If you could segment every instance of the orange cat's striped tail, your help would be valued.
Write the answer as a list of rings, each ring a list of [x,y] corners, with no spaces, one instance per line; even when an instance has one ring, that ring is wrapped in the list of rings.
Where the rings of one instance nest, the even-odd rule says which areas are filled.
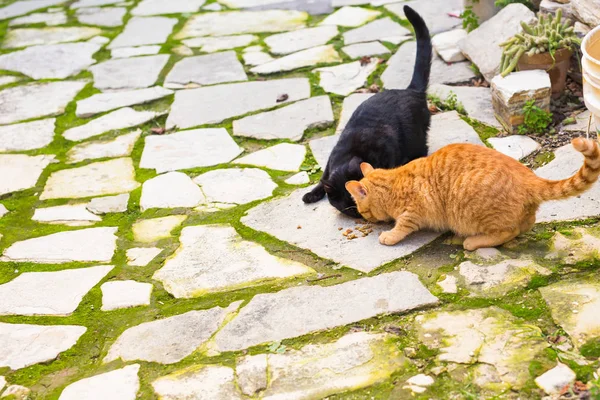
[[[556,200],[562,199],[580,194],[588,190],[597,181],[600,174],[600,148],[597,141],[590,139],[577,138],[572,140],[572,144],[576,150],[582,153],[585,157],[584,164],[575,175],[568,179],[557,181],[553,181],[542,179],[538,180],[536,191],[541,201]]]

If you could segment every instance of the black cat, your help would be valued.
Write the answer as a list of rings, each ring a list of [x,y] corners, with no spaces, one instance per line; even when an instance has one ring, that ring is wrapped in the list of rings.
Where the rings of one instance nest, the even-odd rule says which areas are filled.
[[[316,203],[327,194],[330,203],[341,212],[352,217],[360,217],[353,200],[345,188],[345,182],[352,180],[359,180],[363,177],[360,168],[361,162],[367,162],[376,168],[390,169],[427,155],[427,134],[430,124],[430,114],[427,103],[427,89],[431,67],[432,47],[429,31],[421,16],[408,6],[404,6],[405,15],[414,27],[417,41],[417,50],[415,67],[410,85],[404,90],[386,90],[371,97],[360,105],[353,114],[332,151],[320,182],[313,190],[302,197],[305,203]]]

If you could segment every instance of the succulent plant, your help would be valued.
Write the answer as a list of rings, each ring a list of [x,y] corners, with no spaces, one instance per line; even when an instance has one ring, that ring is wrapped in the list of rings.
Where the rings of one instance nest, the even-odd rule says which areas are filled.
[[[524,22],[520,22],[524,32],[515,35],[507,41],[499,45],[503,48],[503,52],[500,65],[500,72],[503,77],[514,71],[520,58],[525,54],[530,56],[548,52],[554,59],[554,54],[557,50],[565,48],[570,48],[581,45],[581,41],[574,32],[574,28],[570,20],[562,21],[562,10],[559,9],[554,17],[551,15],[545,16],[541,14],[537,22],[532,27]]]

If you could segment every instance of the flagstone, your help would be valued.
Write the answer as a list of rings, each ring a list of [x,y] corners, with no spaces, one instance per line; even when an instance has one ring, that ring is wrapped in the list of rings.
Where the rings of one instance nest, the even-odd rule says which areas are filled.
[[[302,145],[285,143],[281,143],[276,145],[251,153],[234,161],[234,164],[243,164],[264,167],[276,170],[287,171],[298,171],[306,156],[306,148]]]
[[[55,116],[64,113],[67,105],[87,83],[80,81],[63,81],[57,82],[35,83],[8,88],[0,91],[0,124],[8,124],[30,119],[48,116]]]
[[[104,158],[112,158],[123,157],[131,155],[135,144],[141,135],[141,131],[139,129],[131,133],[122,135],[110,140],[106,140],[86,142],[75,146],[68,151],[66,155],[68,163],[76,163],[86,160]]]
[[[0,8],[0,20],[3,20],[27,14],[35,10],[44,8],[52,6],[63,3],[67,0],[20,0],[22,1],[17,1],[4,7]]]
[[[358,43],[342,47],[342,51],[348,55],[352,59],[377,55],[385,54],[389,54],[390,50],[379,42],[377,40],[372,42]]]
[[[110,131],[128,129],[143,124],[163,114],[164,113],[149,111],[137,111],[127,106],[95,119],[83,125],[68,129],[62,133],[66,139],[73,141],[81,141]]]
[[[268,108],[294,101],[310,97],[310,85],[307,78],[292,78],[278,80],[246,82],[213,86],[209,87],[180,91],[176,93],[166,125],[167,129],[178,127],[182,129],[211,123],[219,123],[225,119]],[[282,100],[282,95],[287,95],[286,99]]]
[[[465,60],[465,57],[462,53],[458,45],[458,42],[466,37],[468,33],[465,29],[455,29],[453,30],[435,35],[432,39],[432,44],[437,54],[446,62],[459,62]]]
[[[138,57],[107,60],[97,64],[88,69],[94,74],[94,86],[100,90],[115,89],[133,89],[149,87],[155,84],[158,79],[159,75],[168,62],[170,56],[164,54]]]
[[[406,5],[414,9],[424,20],[432,34],[443,32],[447,31],[461,24],[461,19],[450,15],[458,10],[462,10],[464,6],[463,0],[431,0],[424,2],[416,0],[399,3],[390,4],[385,6],[386,9],[401,18],[406,19],[403,7]]]
[[[203,10],[214,11],[221,11],[223,7],[219,3],[215,2],[205,6],[202,8]]]
[[[6,385],[6,380],[4,376],[0,376],[0,394]]]
[[[339,34],[337,26],[320,26],[272,35],[265,38],[264,41],[269,47],[271,53],[278,55],[287,55],[302,50],[325,44]]]
[[[99,113],[113,110],[118,108],[147,103],[156,100],[160,99],[173,94],[173,91],[159,86],[155,86],[149,88],[125,91],[118,92],[97,94],[77,102],[76,116],[80,118],[87,118]]]
[[[290,10],[266,10],[264,11],[233,11],[217,13],[208,13],[195,15],[188,19],[182,30],[174,36],[175,39],[184,39],[192,37],[209,36],[218,36],[248,33],[277,32],[297,30],[304,27],[308,18],[308,13]]]
[[[205,197],[207,203],[238,204],[244,204],[272,196],[273,192],[277,187],[267,172],[259,169],[247,168],[243,169],[237,168],[230,168],[210,171],[196,177],[192,180],[200,186]]]
[[[77,20],[82,24],[110,27],[117,27],[123,25],[123,19],[128,9],[121,7],[105,7],[103,8],[87,7],[85,8],[81,8],[77,10],[76,15]]]
[[[317,68],[312,72],[318,72],[320,77],[319,85],[327,92],[337,94],[342,96],[346,96],[353,92],[357,89],[365,85],[369,76],[376,70],[379,64],[379,59],[374,58],[364,65],[361,61],[338,65],[333,67]]]
[[[77,74],[96,62],[91,56],[100,49],[101,45],[90,43],[69,43],[62,44],[35,46],[29,47],[23,50],[5,54],[0,56],[0,69],[11,71],[19,72],[34,79],[64,79],[70,76]]]
[[[257,114],[233,121],[233,135],[238,136],[251,137],[259,139],[288,139],[294,141],[298,141],[302,139],[304,132],[308,129],[319,127],[322,128],[332,124],[334,121],[334,117],[329,96],[319,96],[303,100],[275,110]]]
[[[382,13],[379,11],[358,7],[346,6],[339,9],[334,13],[326,17],[319,25],[334,25],[348,27],[357,27],[366,23],[378,17]]]
[[[248,79],[242,65],[239,61],[234,51],[228,51],[211,54],[189,57],[187,57],[175,64],[165,79],[164,87],[177,89],[184,88],[189,84],[209,85],[235,81],[244,81]]]
[[[11,400],[28,400],[31,392],[29,388],[19,385],[14,384],[7,387],[6,389],[0,397],[1,398],[6,398],[10,397]]]
[[[32,188],[35,186],[44,169],[54,160],[55,156],[51,155],[30,156],[18,154],[9,154],[5,155],[0,155],[0,195],[6,194]]]
[[[0,367],[8,367],[13,370],[17,370],[32,365],[42,362],[53,360],[61,353],[73,347],[81,336],[86,332],[87,328],[82,326],[64,325],[38,325],[18,324],[0,323],[0,347],[2,351],[0,354]],[[0,393],[4,385],[0,383]]]
[[[171,0],[167,1],[161,0],[143,0],[137,4],[137,5],[131,12],[132,15],[137,16],[145,16],[167,14],[194,13],[198,11],[201,6],[205,3],[205,0]]]
[[[132,248],[127,250],[126,254],[128,262],[128,265],[135,266],[147,266],[157,255],[161,253],[163,249],[154,247],[148,248],[142,247],[140,248]]]
[[[61,224],[72,226],[79,226],[92,225],[93,223],[101,221],[101,218],[87,210],[86,204],[82,203],[80,204],[74,204],[40,208],[35,209],[32,220],[44,223]]]
[[[146,45],[148,46],[130,47],[126,47],[118,48],[111,50],[111,56],[113,59],[134,57],[144,55],[151,55],[158,54],[161,48],[161,45]]]
[[[446,100],[453,92],[458,101],[463,107],[470,118],[477,120],[487,125],[501,129],[502,126],[495,116],[494,111],[491,92],[489,88],[481,87],[471,87],[451,86],[440,84],[431,84],[428,90],[428,94],[436,95],[442,100]]]
[[[260,51],[256,52],[244,52],[242,55],[245,64],[249,66],[256,66],[264,64],[270,62],[274,60],[268,53]]]
[[[174,18],[158,17],[133,17],[128,22],[121,34],[114,39],[107,48],[110,49],[155,44],[161,44],[165,42],[171,33],[178,20]]]
[[[174,54],[182,56],[193,56],[194,54],[194,50],[184,45],[180,45],[175,47],[171,48],[171,52]]]
[[[133,224],[132,229],[135,241],[139,242],[150,243],[163,239],[171,237],[171,232],[180,225],[187,219],[187,215],[169,215],[171,216],[143,220],[139,220]]]
[[[527,136],[519,135],[514,135],[501,138],[489,138],[488,143],[495,149],[517,160],[523,159],[532,153],[540,149],[542,147],[539,143]]]
[[[255,67],[250,70],[250,72],[260,74],[271,74],[271,73],[287,71],[323,63],[330,63],[341,62],[342,60],[333,45],[323,45],[296,52]]]
[[[86,7],[93,7],[116,4],[124,1],[122,0],[79,0],[71,4],[70,8],[72,9],[76,9]]]
[[[185,45],[194,48],[201,48],[201,51],[210,53],[213,52],[247,46],[258,39],[256,35],[244,34],[242,35],[209,37],[199,37],[188,39],[182,41]]]
[[[79,305],[85,295],[115,267],[109,265],[49,272],[29,272],[21,274],[16,278],[0,286],[0,315],[42,315],[65,316],[72,314]],[[76,245],[83,247],[88,251],[94,251],[91,246],[82,243],[80,238],[77,244],[71,242],[71,246]],[[97,229],[108,229],[114,232],[117,228],[93,228]],[[113,246],[115,239],[111,238]],[[33,258],[28,259],[37,262]],[[68,256],[64,254],[63,259]]]
[[[347,45],[362,42],[368,42],[376,40],[383,40],[389,38],[399,38],[410,34],[410,31],[388,17],[384,18],[378,19],[360,27],[348,31],[343,34],[344,44]]]
[[[569,132],[588,132],[588,124],[589,126],[589,131],[593,132],[597,129],[593,116],[590,121],[591,112],[589,110],[585,110],[575,116],[575,123],[562,126],[562,130]]]
[[[357,93],[349,95],[345,98],[342,105],[342,109],[339,120],[338,125],[336,129],[336,133],[341,133],[344,129],[355,111],[362,103],[374,95],[373,93]],[[329,154],[327,154],[328,159]],[[312,150],[312,144],[311,147]]]
[[[120,400],[134,400],[139,397],[137,396],[140,387],[140,383],[138,374],[140,366],[139,364],[134,364],[109,372],[100,374],[80,380],[67,386],[60,395],[59,400],[99,400],[103,399]]]
[[[284,181],[286,184],[293,185],[302,185],[310,183],[310,178],[307,172],[306,171],[302,171],[296,174],[295,174],[289,178]]]
[[[0,204],[0,218],[1,218],[10,212],[8,210],[4,205]]]
[[[55,118],[51,118],[30,122],[10,125],[0,126],[0,152],[15,151],[24,151],[37,149],[45,147],[53,141],[54,136],[55,122]]]
[[[86,41],[89,43],[93,43],[97,44],[104,45],[110,42],[110,40],[108,37],[104,36],[96,36]]]
[[[323,169],[326,167],[329,157],[334,147],[339,139],[340,134],[334,134],[336,135],[327,136],[316,139],[314,139],[309,142],[309,146],[314,157],[318,165]]]
[[[160,398],[167,399],[184,399],[243,400],[244,398],[239,392],[236,386],[234,372],[231,368],[224,366],[219,366],[215,365],[205,366],[200,365],[190,367],[182,371],[178,371],[170,375],[165,376],[155,380],[152,384],[155,392]]]
[[[161,136],[146,136],[145,144],[140,163],[140,168],[147,168],[156,169],[157,173],[191,168],[212,166],[231,161],[243,151],[233,140],[224,128],[208,128],[183,131]]]
[[[429,155],[436,151],[449,144],[458,143],[468,143],[485,146],[477,133],[469,124],[462,120],[457,111],[450,111],[433,115],[431,121],[431,125],[428,137],[428,141]]]
[[[127,211],[129,199],[129,194],[121,194],[119,195],[102,197],[93,199],[87,204],[86,208],[91,212],[97,215],[102,215],[110,213],[124,212]]]
[[[44,13],[37,13],[13,19],[10,21],[9,26],[27,25],[32,24],[43,23],[49,26],[53,26],[65,24],[67,22],[67,18],[66,14],[64,11],[51,13],[50,12]]]
[[[3,44],[3,48],[17,48],[36,45],[46,45],[85,40],[102,33],[101,29],[85,27],[48,27],[46,28],[21,28],[9,30],[4,39]]]
[[[107,282],[101,285],[102,297],[102,311],[108,311],[118,309],[149,305],[153,287],[152,284],[148,283],[137,282],[132,280],[127,280],[123,281],[113,281]]]
[[[205,310],[197,310],[141,324],[125,330],[112,346],[104,359],[105,363],[120,359],[124,361],[138,360],[168,364],[176,363],[193,353],[217,331],[230,315],[238,309],[242,301],[232,303],[226,308],[216,307]]]
[[[4,86],[10,84],[21,81],[23,79],[21,78],[16,76],[4,75],[2,76],[0,76],[0,86]]]
[[[364,278],[328,287],[314,286],[304,286],[294,287],[273,293],[255,295],[245,307],[224,327],[215,336],[215,346],[220,351],[235,351],[266,343],[300,336],[310,333],[345,325],[383,314],[397,313],[435,304],[439,301],[422,285],[416,275],[402,271],[382,274],[374,277]],[[290,315],[290,309],[294,309],[294,313]]]
[[[140,202],[140,208],[143,211],[153,208],[189,208],[197,206],[205,202],[205,197],[199,187],[186,175],[180,172],[171,172],[163,174],[144,182]]]

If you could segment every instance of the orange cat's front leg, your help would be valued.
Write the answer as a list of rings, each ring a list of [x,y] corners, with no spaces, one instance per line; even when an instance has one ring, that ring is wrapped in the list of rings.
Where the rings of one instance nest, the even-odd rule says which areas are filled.
[[[414,216],[408,213],[404,213],[398,218],[396,220],[394,228],[391,230],[382,232],[379,237],[380,244],[391,246],[396,244],[405,239],[409,235],[419,229]]]

